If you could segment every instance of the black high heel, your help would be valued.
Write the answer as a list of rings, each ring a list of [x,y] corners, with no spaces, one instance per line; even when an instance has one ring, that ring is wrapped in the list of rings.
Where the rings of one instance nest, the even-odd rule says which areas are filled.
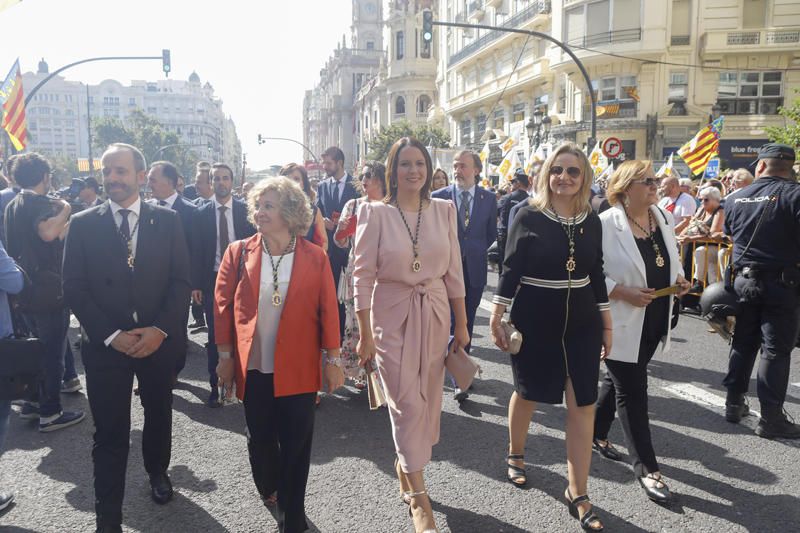
[[[507,454],[507,469],[514,472],[513,476],[507,472],[507,478],[510,483],[519,488],[524,487],[527,483],[527,477],[525,468],[514,465],[509,462],[511,460],[520,460],[524,461],[524,454]],[[523,480],[519,481],[520,477]]]
[[[615,461],[622,461],[622,457],[618,451],[613,446],[610,441],[606,440],[606,444],[602,445],[598,439],[593,439],[592,448],[606,458]]]
[[[570,514],[579,521],[581,526],[584,531],[597,532],[601,532],[605,529],[599,517],[593,512],[593,504],[590,508],[581,518],[578,504],[584,502],[590,502],[590,499],[588,495],[579,496],[573,499],[569,491],[568,487],[565,496]],[[592,527],[592,524],[599,524],[599,528]]]
[[[647,474],[646,476],[637,478],[638,481],[648,498],[652,501],[660,504],[667,503],[671,496],[671,492],[661,476],[656,477],[652,474]],[[646,478],[656,481],[656,485],[652,487],[648,486],[643,480]]]

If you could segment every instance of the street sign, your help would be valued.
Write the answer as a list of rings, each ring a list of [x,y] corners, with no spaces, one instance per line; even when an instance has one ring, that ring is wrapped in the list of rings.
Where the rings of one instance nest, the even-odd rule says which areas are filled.
[[[709,161],[704,173],[704,179],[713,179],[719,177],[720,165],[720,159],[715,157]]]
[[[602,146],[602,150],[606,157],[611,158],[616,158],[622,153],[623,149],[623,144],[621,140],[617,138],[613,137],[609,137],[603,142]]]

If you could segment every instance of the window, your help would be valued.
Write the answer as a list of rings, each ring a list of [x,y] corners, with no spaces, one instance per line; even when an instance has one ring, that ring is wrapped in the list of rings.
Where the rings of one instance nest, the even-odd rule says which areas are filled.
[[[366,49],[369,50],[374,50],[374,42],[372,41],[367,41],[366,44]]]
[[[136,99],[134,97],[130,97],[132,98],[129,98],[129,105],[134,106],[132,105],[136,105]]]
[[[763,28],[766,26],[767,4],[767,0],[744,0],[742,23],[743,28]]]
[[[670,77],[668,95],[668,101],[671,102],[679,100],[684,101],[687,99],[688,93],[688,73],[684,71],[674,72],[670,72]]]
[[[671,45],[689,45],[691,32],[691,5],[690,0],[672,0]]]
[[[398,115],[404,115],[405,113],[405,100],[402,96],[398,96],[396,100],[395,101],[395,114]]]
[[[460,145],[468,145],[471,141],[471,122],[469,119],[465,119],[460,122]]]
[[[157,108],[155,107],[148,107],[147,109],[147,113],[152,114],[156,114],[157,112]]]
[[[589,47],[607,43],[638,41],[641,37],[641,0],[599,0],[582,4],[566,10],[564,33],[565,39],[569,44]]]
[[[493,128],[503,130],[505,125],[505,113],[503,109],[497,109],[494,111],[493,122]]]
[[[404,55],[404,49],[405,45],[404,40],[404,32],[399,30],[396,34],[396,59],[403,59]]]
[[[517,122],[525,120],[525,105],[526,104],[522,103],[512,105],[512,115],[511,122]]]
[[[722,114],[735,115],[746,115],[759,114],[770,115],[777,114],[779,106],[783,105],[783,85],[782,72],[777,71],[773,72],[721,72],[719,77],[718,102]]]
[[[483,136],[486,130],[487,118],[486,114],[480,113],[476,119],[476,139],[480,140]]]
[[[425,95],[421,95],[417,102],[417,114],[427,114],[429,108],[431,104],[431,100],[429,96]]]

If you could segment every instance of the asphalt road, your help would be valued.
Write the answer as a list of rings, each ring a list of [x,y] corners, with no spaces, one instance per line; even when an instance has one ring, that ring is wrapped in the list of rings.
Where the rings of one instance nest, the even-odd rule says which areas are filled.
[[[673,335],[673,350],[650,363],[650,404],[653,436],[662,470],[677,498],[666,508],[647,501],[627,465],[593,457],[589,490],[608,531],[770,532],[800,530],[800,442],[762,440],[751,432],[757,420],[753,415],[739,426],[723,420],[724,390],[720,384],[727,365],[727,345],[695,318],[683,315]],[[473,352],[484,370],[469,400],[460,406],[445,392],[441,440],[425,473],[441,532],[560,532],[581,530],[561,500],[566,481],[563,406],[541,405],[533,417],[526,453],[529,487],[520,491],[505,481],[504,457],[507,449],[507,402],[512,390],[508,357],[490,346],[487,311],[479,310]],[[204,334],[196,334],[174,403],[174,432],[171,474],[177,497],[163,508],[151,502],[141,456],[142,409],[135,398],[124,514],[125,531],[160,532],[275,531],[275,520],[260,503],[250,476],[241,405],[212,410],[206,407]],[[317,412],[314,447],[306,503],[312,532],[413,532],[393,474],[393,447],[387,411],[369,412],[366,394],[349,388],[324,397]],[[13,415],[6,452],[0,460],[0,487],[16,491],[16,503],[0,516],[1,532],[55,532],[92,531],[94,524],[91,458],[91,417],[77,426],[49,434],[37,433],[36,426]],[[786,409],[800,420],[800,369],[794,364]],[[89,409],[84,394],[63,395],[65,408]],[[624,441],[618,423],[610,436],[624,450]],[[759,409],[753,392],[750,405]]]

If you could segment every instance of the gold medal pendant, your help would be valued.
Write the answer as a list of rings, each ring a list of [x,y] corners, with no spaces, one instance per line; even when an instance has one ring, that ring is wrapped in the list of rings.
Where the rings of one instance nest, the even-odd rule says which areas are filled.
[[[129,255],[127,261],[128,267],[131,269],[135,268],[134,267],[134,260],[133,256]]]
[[[282,298],[279,292],[277,292],[277,291],[273,293],[272,298],[272,302],[273,306],[277,307],[281,306],[282,302]]]
[[[567,261],[565,266],[567,271],[569,272],[573,272],[574,271],[576,267],[576,263],[573,257],[569,257]]]
[[[663,257],[660,254],[656,256],[655,262],[657,266],[657,267],[661,268],[665,266],[665,262]]]
[[[415,259],[412,263],[411,267],[413,272],[416,273],[420,272],[421,268],[421,262],[417,259]]]

